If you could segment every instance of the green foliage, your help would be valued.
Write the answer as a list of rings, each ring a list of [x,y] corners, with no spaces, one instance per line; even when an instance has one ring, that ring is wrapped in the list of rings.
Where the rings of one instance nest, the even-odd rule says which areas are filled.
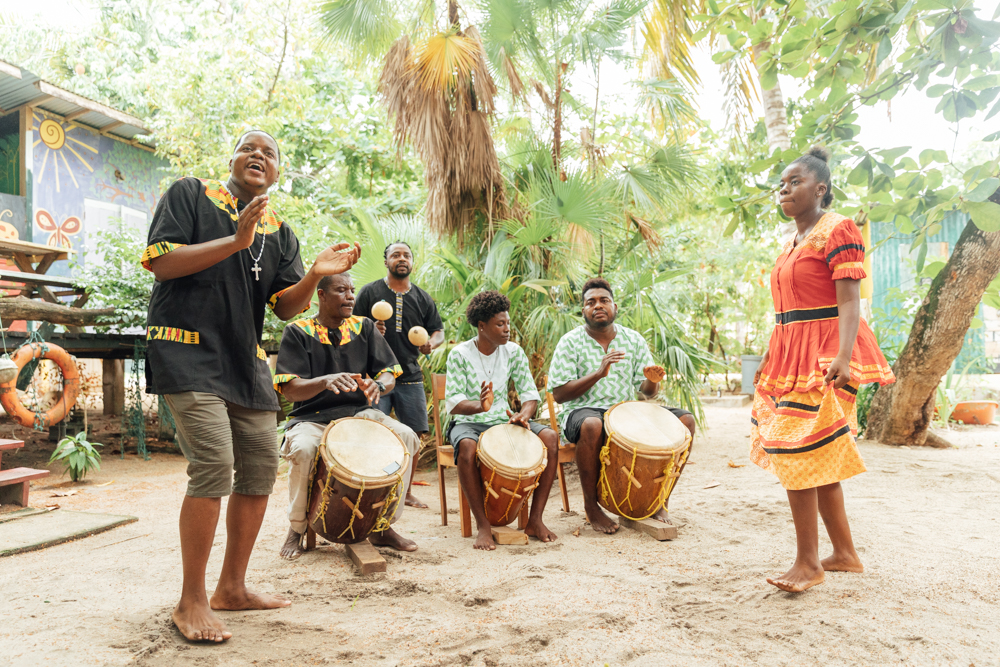
[[[137,326],[144,327],[152,288],[155,280],[153,274],[140,266],[140,260],[146,246],[145,234],[136,230],[123,227],[97,232],[102,258],[99,262],[97,257],[85,257],[86,269],[74,262],[76,286],[87,290],[89,295],[88,308],[115,308],[116,315],[106,323],[121,328]]]
[[[48,463],[51,464],[60,460],[66,468],[64,472],[68,472],[73,482],[81,481],[88,472],[100,470],[101,455],[95,447],[103,447],[102,443],[92,443],[87,440],[87,432],[78,432],[75,436],[68,436],[60,440]]]

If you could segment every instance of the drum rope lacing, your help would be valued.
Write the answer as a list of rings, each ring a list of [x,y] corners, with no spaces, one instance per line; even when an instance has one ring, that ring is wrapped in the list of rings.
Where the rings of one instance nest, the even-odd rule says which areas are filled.
[[[493,490],[491,485],[496,475],[496,469],[491,467],[491,473],[490,480],[483,483],[487,492],[484,496],[484,511],[488,513],[488,498],[490,493],[493,493],[496,497],[500,496]],[[514,502],[517,493],[516,491],[511,493],[510,500],[501,520],[510,521],[509,514]],[[519,471],[517,480],[518,486],[517,491],[522,491],[520,487],[521,481],[521,474]]]
[[[668,465],[664,471],[664,478],[659,492],[649,507],[645,516],[637,517],[630,516],[622,511],[622,504],[628,501],[629,509],[633,509],[630,497],[638,453],[636,448],[632,448],[632,461],[628,472],[629,478],[628,489],[621,503],[615,498],[607,478],[607,469],[610,464],[610,446],[616,433],[609,431],[605,443],[600,452],[601,469],[599,482],[602,498],[606,503],[610,500],[619,515],[634,521],[639,521],[649,518],[665,505],[676,483],[678,476],[674,474],[674,470],[679,470],[685,462],[690,449],[691,440],[689,435],[685,446],[680,452],[680,457],[677,450],[673,451]]]

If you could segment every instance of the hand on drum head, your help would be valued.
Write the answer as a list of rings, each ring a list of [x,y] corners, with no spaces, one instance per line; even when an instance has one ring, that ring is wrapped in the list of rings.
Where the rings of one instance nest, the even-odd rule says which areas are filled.
[[[520,426],[524,428],[531,428],[528,420],[523,414],[519,413],[514,413],[509,409],[505,411],[509,419],[509,423]]]
[[[371,379],[360,379],[358,383],[362,391],[365,395],[368,401],[369,405],[374,405],[380,401],[380,392],[377,384]]]
[[[665,377],[666,371],[662,366],[656,365],[645,366],[643,370],[644,375],[646,379],[655,384],[660,382]]]
[[[350,373],[337,373],[326,376],[326,389],[336,394],[343,392],[346,393],[352,392],[358,389],[358,384]]]
[[[603,358],[600,366],[598,370],[598,378],[604,378],[608,376],[612,364],[622,362],[626,357],[626,352],[619,350],[610,350]]]
[[[485,382],[481,383],[480,403],[482,408],[482,412],[488,412],[491,408],[494,402],[493,387],[492,381],[488,383]]]

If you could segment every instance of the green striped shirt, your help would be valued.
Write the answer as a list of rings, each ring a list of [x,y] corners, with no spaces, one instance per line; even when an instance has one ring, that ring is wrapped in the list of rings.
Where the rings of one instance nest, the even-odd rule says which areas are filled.
[[[565,334],[557,344],[550,366],[548,378],[548,390],[551,391],[569,382],[586,376],[598,370],[605,355],[614,350],[625,351],[625,360],[611,365],[608,376],[599,380],[584,394],[563,404],[561,419],[563,427],[570,412],[576,409],[586,407],[606,409],[622,401],[635,400],[640,386],[645,378],[643,373],[644,367],[655,364],[644,337],[637,331],[615,324],[616,337],[609,343],[607,353],[597,341],[588,335],[584,326],[580,326]]]
[[[520,346],[512,342],[499,346],[490,356],[482,355],[476,347],[476,338],[456,345],[448,354],[445,406],[448,414],[463,400],[479,401],[482,382],[493,382],[494,402],[490,411],[473,415],[452,415],[456,423],[473,423],[494,425],[508,422],[507,410],[511,409],[507,397],[508,380],[512,378],[521,402],[538,401],[539,395],[531,375],[527,356]]]

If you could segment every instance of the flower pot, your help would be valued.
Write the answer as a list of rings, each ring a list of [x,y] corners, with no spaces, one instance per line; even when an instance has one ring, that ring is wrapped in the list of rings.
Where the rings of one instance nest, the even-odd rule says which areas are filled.
[[[742,372],[741,393],[750,395],[754,395],[754,387],[753,380],[763,356],[749,355],[741,355],[741,370]]]
[[[995,401],[966,401],[957,403],[951,415],[951,419],[968,424],[989,424],[993,422],[996,410],[1000,405]]]

